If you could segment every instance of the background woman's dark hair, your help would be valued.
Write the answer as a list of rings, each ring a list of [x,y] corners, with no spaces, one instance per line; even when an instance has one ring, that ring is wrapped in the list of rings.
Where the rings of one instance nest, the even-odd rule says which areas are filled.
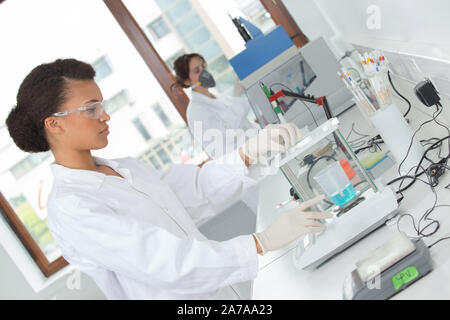
[[[59,59],[51,63],[42,64],[34,68],[25,78],[19,88],[17,96],[17,103],[10,112],[6,120],[6,124],[10,135],[17,146],[22,150],[28,152],[41,152],[48,151],[50,147],[45,134],[44,125],[44,120],[53,113],[59,111],[59,107],[63,104],[67,96],[68,90],[67,79],[82,80],[92,80],[95,75],[95,71],[90,64],[73,59]]]
[[[190,54],[185,54],[177,58],[174,62],[173,68],[175,72],[176,80],[175,85],[181,86],[183,88],[187,88],[190,86],[185,85],[184,81],[189,80],[189,63],[192,58],[197,57],[198,57],[204,61],[206,61],[205,60],[202,55],[201,55],[197,53],[192,53]]]

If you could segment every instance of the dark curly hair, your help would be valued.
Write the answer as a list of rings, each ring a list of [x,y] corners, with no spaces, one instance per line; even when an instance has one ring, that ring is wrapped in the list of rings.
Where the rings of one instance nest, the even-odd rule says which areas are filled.
[[[198,57],[204,61],[205,61],[204,57],[201,55],[197,53],[193,53],[189,54],[185,54],[181,56],[178,57],[174,62],[173,68],[175,72],[176,80],[175,85],[181,86],[183,88],[189,88],[183,83],[187,80],[189,80],[189,63],[192,58],[197,57]]]
[[[51,63],[42,64],[34,68],[25,78],[19,88],[17,96],[17,103],[10,112],[6,120],[6,124],[10,135],[17,146],[22,150],[28,152],[44,152],[49,150],[50,146],[47,139],[44,128],[44,120],[53,113],[57,112],[59,108],[65,101],[68,92],[67,79],[80,80],[92,80],[95,75],[95,71],[90,64],[73,59],[59,59]]]

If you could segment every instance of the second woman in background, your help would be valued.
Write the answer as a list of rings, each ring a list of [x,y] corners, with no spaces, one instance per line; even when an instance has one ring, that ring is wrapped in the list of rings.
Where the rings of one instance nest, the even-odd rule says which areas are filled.
[[[192,96],[186,114],[189,128],[193,136],[195,143],[201,145],[203,150],[207,153],[210,158],[216,159],[225,154],[234,151],[239,147],[250,137],[257,134],[258,126],[249,121],[247,117],[250,110],[250,105],[247,98],[214,93],[210,92],[210,88],[216,87],[214,78],[206,69],[207,67],[205,59],[199,53],[192,53],[183,55],[177,58],[174,63],[174,69],[176,77],[176,84],[184,88],[192,88]],[[243,197],[244,202],[255,212],[257,203],[257,191],[256,186]],[[235,87],[235,95],[237,95],[237,91]]]

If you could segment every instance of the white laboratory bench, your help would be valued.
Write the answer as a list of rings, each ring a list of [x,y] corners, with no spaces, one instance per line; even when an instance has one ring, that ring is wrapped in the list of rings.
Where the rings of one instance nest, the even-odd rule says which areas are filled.
[[[259,273],[253,282],[252,299],[342,299],[343,283],[345,278],[356,268],[355,262],[365,257],[370,252],[394,236],[397,232],[397,216],[370,234],[314,270],[301,270],[296,268],[294,264],[294,252],[298,242],[294,242],[286,248],[275,251],[259,257]],[[433,271],[390,299],[450,299],[450,240],[443,240],[430,249]],[[277,217],[288,209],[275,209],[278,204],[289,198],[289,185],[280,170],[277,174],[265,178],[260,184],[260,193],[256,225],[256,231],[263,230]],[[408,213],[414,216],[416,222],[434,203],[435,197],[429,187],[418,180],[414,185],[404,192],[404,198],[399,207],[399,214]],[[423,240],[428,245],[445,236],[450,236],[450,207],[437,207],[430,216],[440,221],[440,229],[432,236]],[[355,108],[345,113],[340,119],[342,126],[341,130],[345,137],[350,130],[352,122],[357,122],[357,129],[366,133],[370,131],[368,127],[364,127],[364,121]],[[438,197],[438,204],[450,204],[450,191],[444,187],[450,183],[450,175],[448,172],[440,178],[440,182],[436,190]],[[414,231],[411,219],[403,216],[399,225],[401,230],[409,236],[417,236]],[[397,176],[395,170],[391,170],[383,176],[387,181]],[[419,137],[431,138],[426,129]],[[439,131],[439,136],[445,136]]]

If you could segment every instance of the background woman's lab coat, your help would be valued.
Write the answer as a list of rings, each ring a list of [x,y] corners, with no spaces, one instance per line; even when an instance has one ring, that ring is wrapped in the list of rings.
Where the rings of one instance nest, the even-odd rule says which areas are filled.
[[[216,100],[192,90],[192,97],[187,109],[187,119],[189,128],[194,138],[195,143],[201,146],[206,153],[213,159],[219,158],[224,154],[235,151],[249,138],[257,134],[259,127],[256,123],[251,123],[247,117],[251,107],[247,98],[243,97],[234,97],[220,94],[216,94]],[[241,198],[255,214],[257,210],[258,194],[258,186],[256,185],[247,190]],[[229,135],[235,135],[237,139],[227,139],[227,130]],[[214,131],[208,131],[212,129],[217,130],[218,136],[213,135]]]
[[[221,242],[207,240],[198,230],[195,223],[207,215],[211,215],[226,202],[240,196],[246,185],[254,182],[247,176],[248,170],[236,151],[226,156],[222,162],[210,161],[201,168],[194,165],[174,165],[162,174],[150,166],[130,157],[113,160],[94,157],[95,163],[109,166],[124,177],[109,176],[89,170],[72,169],[53,163],[51,167],[55,178],[48,205],[48,221],[49,227],[59,246],[65,259],[93,278],[108,299],[237,299],[237,293],[230,285],[256,278],[258,264],[256,248],[252,235],[245,235]]]

